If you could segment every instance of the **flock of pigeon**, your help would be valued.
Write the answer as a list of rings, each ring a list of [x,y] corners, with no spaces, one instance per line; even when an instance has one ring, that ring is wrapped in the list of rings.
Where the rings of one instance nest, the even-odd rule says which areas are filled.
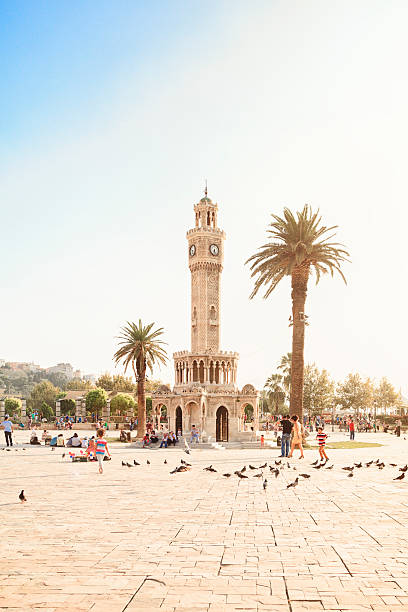
[[[234,475],[241,479],[248,479],[252,471],[258,471],[251,477],[258,478],[262,478],[263,489],[266,490],[269,482],[262,471],[269,468],[271,474],[276,478],[284,471],[291,470],[297,471],[296,467],[290,465],[288,461],[281,460],[274,460],[274,464],[270,465],[266,462],[262,465],[256,466],[249,464],[247,469],[246,465],[242,468],[231,473],[221,473],[222,477],[229,478]],[[351,466],[342,467],[341,469],[348,472],[348,477],[353,478],[355,469],[374,467],[381,471],[387,465],[378,459],[372,460],[363,464],[363,462],[355,463]],[[169,474],[174,474],[189,471],[192,465],[181,458],[180,465],[171,470]],[[311,466],[315,470],[325,469],[332,470],[334,465],[325,466],[329,462],[316,460]],[[312,474],[304,473],[300,473],[293,482],[286,485],[287,489],[296,487],[300,482],[299,478],[306,479],[310,478]],[[398,469],[402,473],[392,480],[403,480],[408,469],[408,464]],[[127,462],[122,461],[122,466],[130,468],[141,464],[134,460],[133,465]],[[212,464],[202,469],[208,472],[217,473],[217,471]],[[389,467],[399,467],[394,463],[390,463]],[[167,464],[166,458],[163,464]],[[145,463],[150,464],[149,459]]]
[[[278,460],[274,459],[274,465],[270,465],[266,462],[258,466],[248,465],[248,469],[252,471],[258,471],[251,477],[258,478],[262,478],[262,485],[265,491],[268,485],[268,481],[264,474],[263,470],[269,468],[271,474],[276,478],[286,469],[297,471],[296,467],[290,465],[288,461]],[[382,471],[387,465],[378,459],[372,460],[363,464],[361,461],[350,466],[341,467],[341,469],[348,472],[348,478],[354,477],[355,469],[368,468],[376,468]],[[246,464],[244,467],[231,473],[223,473],[221,477],[229,478],[234,474],[240,479],[248,479],[250,472],[246,475],[247,469]],[[169,474],[173,474],[190,471],[192,465],[181,458],[180,465],[171,470]],[[317,460],[310,465],[314,469],[318,470],[322,469],[331,470],[335,467],[333,464],[326,467],[327,461],[321,461]],[[306,473],[300,473],[293,482],[286,485],[287,489],[296,487],[299,483],[299,478],[308,479],[312,476]],[[403,480],[408,470],[408,463],[399,469],[400,474],[392,480]],[[142,465],[134,459],[133,464],[122,461],[122,466],[130,468]],[[208,472],[217,473],[217,471],[212,464],[202,469]],[[27,501],[23,489],[19,495],[19,500],[23,503]],[[388,465],[394,468],[399,466],[393,462]],[[147,465],[151,464],[150,460],[146,460]],[[190,454],[190,450],[185,450],[186,454]],[[164,458],[164,463],[166,466],[168,462]],[[12,450],[8,448],[3,450]],[[64,459],[65,453],[62,456]]]

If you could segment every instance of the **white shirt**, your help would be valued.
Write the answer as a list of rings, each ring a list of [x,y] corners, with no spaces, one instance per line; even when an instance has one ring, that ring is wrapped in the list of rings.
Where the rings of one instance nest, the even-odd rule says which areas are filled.
[[[2,427],[4,427],[4,431],[9,432],[13,431],[12,430],[12,423],[10,420],[6,420],[1,423]]]

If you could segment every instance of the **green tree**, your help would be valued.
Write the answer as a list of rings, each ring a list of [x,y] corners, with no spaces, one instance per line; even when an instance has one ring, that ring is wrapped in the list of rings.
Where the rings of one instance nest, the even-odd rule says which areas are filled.
[[[76,405],[74,400],[70,399],[62,398],[60,401],[60,407],[61,415],[66,416],[74,416],[75,414]]]
[[[113,375],[113,391],[134,392],[137,390],[137,386],[132,382],[131,377],[125,377],[122,375]]]
[[[358,373],[354,374],[350,373],[343,382],[338,383],[336,393],[336,403],[340,404],[343,408],[349,412],[353,411],[357,414],[366,409],[370,409],[372,404],[372,391],[370,379],[363,380]]]
[[[17,416],[21,414],[21,408],[22,404],[20,399],[16,398],[6,398],[5,401],[5,414],[7,414],[11,417],[16,415]]]
[[[264,386],[266,392],[272,408],[274,413],[277,414],[280,412],[280,408],[284,403],[285,397],[285,393],[282,387],[282,382],[283,376],[279,374],[272,374],[267,380]]]
[[[315,364],[305,366],[304,377],[304,397],[303,401],[304,409],[310,416],[321,414],[325,411],[331,411],[333,407],[335,384],[326,370],[319,371]]]
[[[154,323],[143,326],[142,322],[139,318],[139,323],[127,322],[127,325],[121,328],[121,335],[118,337],[119,341],[119,347],[113,358],[116,364],[123,363],[125,374],[129,365],[131,365],[137,384],[138,402],[138,424],[137,435],[139,439],[144,436],[146,425],[146,401],[145,392],[146,372],[148,368],[153,374],[153,368],[155,364],[160,363],[165,364],[167,360],[167,356],[163,346],[164,342],[159,339],[163,332],[163,327],[153,331]]]
[[[46,418],[48,422],[53,420],[55,416],[55,412],[54,408],[44,401],[41,403],[40,414],[43,416],[40,418]]]
[[[288,352],[287,354],[282,356],[280,361],[277,367],[277,369],[282,371],[283,378],[282,382],[287,396],[289,400],[290,398],[291,375],[292,353]]]
[[[57,387],[55,387],[49,380],[44,380],[36,385],[31,392],[30,396],[27,402],[28,407],[32,411],[38,411],[38,413],[42,413],[43,402],[48,405],[53,412],[55,407],[55,402],[60,391]]]
[[[112,414],[121,414],[125,415],[127,412],[131,411],[133,412],[136,406],[136,402],[134,398],[129,394],[119,393],[111,399],[110,405]]]
[[[385,411],[398,403],[398,394],[391,383],[390,383],[386,377],[383,377],[380,382],[378,386],[374,390],[374,399],[375,415],[378,408],[379,410]]]
[[[103,389],[107,391],[112,391],[113,389],[113,380],[111,375],[107,372],[106,372],[99,377],[96,382],[96,386]]]
[[[95,413],[99,414],[106,405],[107,403],[107,394],[105,390],[100,388],[91,389],[87,394],[85,399],[86,403],[86,408],[89,413]]]
[[[312,271],[316,273],[316,284],[320,279],[321,275],[329,272],[332,276],[336,272],[346,281],[340,267],[349,254],[337,243],[329,242],[334,235],[326,236],[338,226],[328,227],[321,225],[321,218],[318,212],[314,214],[309,206],[305,205],[302,211],[294,215],[288,208],[284,208],[284,218],[273,215],[269,231],[270,241],[261,247],[258,252],[250,257],[246,262],[251,264],[251,276],[256,277],[253,290],[250,297],[254,297],[262,287],[266,288],[264,297],[267,298],[285,276],[291,276],[292,296],[292,311],[291,324],[293,325],[292,342],[290,413],[302,417],[303,411],[304,345],[305,326],[307,319],[305,308],[308,281]]]
[[[85,380],[77,378],[74,378],[68,382],[66,386],[67,391],[68,390],[72,390],[76,391],[89,390],[93,388],[94,388],[94,386],[92,382],[88,380]]]

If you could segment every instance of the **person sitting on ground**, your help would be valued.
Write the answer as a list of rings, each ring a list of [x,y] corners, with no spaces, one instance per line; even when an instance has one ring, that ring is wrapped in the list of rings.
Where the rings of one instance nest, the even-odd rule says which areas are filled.
[[[88,447],[88,443],[89,445],[87,437],[84,437],[81,441],[81,447],[87,449]]]
[[[194,424],[192,427],[191,434],[190,443],[193,443],[194,441],[197,443],[199,443],[199,434],[198,430]]]
[[[156,434],[155,430],[152,430],[150,437],[150,442],[153,443],[158,443],[159,439]]]
[[[30,444],[33,445],[41,445],[40,440],[39,442],[38,437],[35,431],[33,430],[31,434],[30,440]]]
[[[169,433],[165,432],[163,434],[162,440],[160,444],[160,448],[161,448],[164,446],[166,449],[168,445],[168,434]]]
[[[81,442],[79,438],[77,433],[74,433],[72,437],[68,439],[67,443],[67,447],[79,447],[81,446]]]
[[[53,447],[57,446],[57,436],[55,436],[51,438],[50,442],[50,446]]]
[[[46,442],[47,438],[49,438],[50,437],[46,429],[45,428],[42,434],[42,441],[45,442]]]
[[[62,433],[60,433],[57,437],[57,441],[56,445],[59,447],[64,447],[65,445],[65,441]]]
[[[86,452],[88,459],[92,453],[93,460],[96,460],[96,441],[95,436],[92,436],[89,440],[88,446]]]
[[[144,447],[148,446],[150,441],[149,434],[147,431],[145,435],[143,438],[143,447]]]
[[[177,441],[177,438],[174,432],[171,431],[169,434],[169,444],[173,444],[173,446],[175,446]]]
[[[127,437],[126,432],[123,428],[120,432],[120,442],[126,442],[128,441]]]

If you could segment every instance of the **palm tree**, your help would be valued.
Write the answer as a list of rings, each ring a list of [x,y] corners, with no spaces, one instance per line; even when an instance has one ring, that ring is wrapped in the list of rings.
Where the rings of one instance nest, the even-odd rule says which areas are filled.
[[[119,348],[113,356],[116,365],[121,361],[125,367],[124,372],[126,373],[128,366],[131,364],[137,384],[138,404],[138,419],[137,438],[143,438],[146,428],[146,403],[145,392],[146,370],[148,369],[153,373],[153,366],[157,363],[165,364],[167,360],[167,355],[162,345],[166,343],[159,339],[163,332],[163,328],[152,330],[154,323],[143,326],[140,318],[138,325],[132,322],[127,322],[127,325],[121,328],[121,335],[118,336],[119,340]]]
[[[292,362],[292,353],[288,352],[287,354],[282,356],[279,364],[277,367],[277,369],[281,370],[283,374],[283,385],[285,389],[288,399],[290,399],[291,372]]]
[[[265,383],[264,388],[266,389],[268,397],[275,406],[275,413],[277,414],[279,410],[279,406],[282,402],[284,400],[285,394],[281,386],[282,376],[278,374],[272,374]]]
[[[285,207],[283,218],[273,214],[269,231],[270,241],[259,249],[257,253],[251,256],[246,263],[250,263],[251,277],[256,277],[251,299],[256,295],[261,287],[266,287],[264,298],[268,297],[286,275],[291,277],[292,316],[290,320],[293,326],[292,343],[290,414],[296,414],[301,418],[303,411],[304,332],[307,318],[305,314],[305,306],[309,276],[314,269],[316,276],[316,284],[319,282],[321,275],[329,272],[333,276],[336,271],[346,283],[346,281],[340,267],[342,262],[347,261],[348,253],[341,244],[329,242],[334,235],[326,236],[338,226],[328,227],[322,225],[318,210],[315,214],[309,206],[305,205],[302,211],[295,214]]]

